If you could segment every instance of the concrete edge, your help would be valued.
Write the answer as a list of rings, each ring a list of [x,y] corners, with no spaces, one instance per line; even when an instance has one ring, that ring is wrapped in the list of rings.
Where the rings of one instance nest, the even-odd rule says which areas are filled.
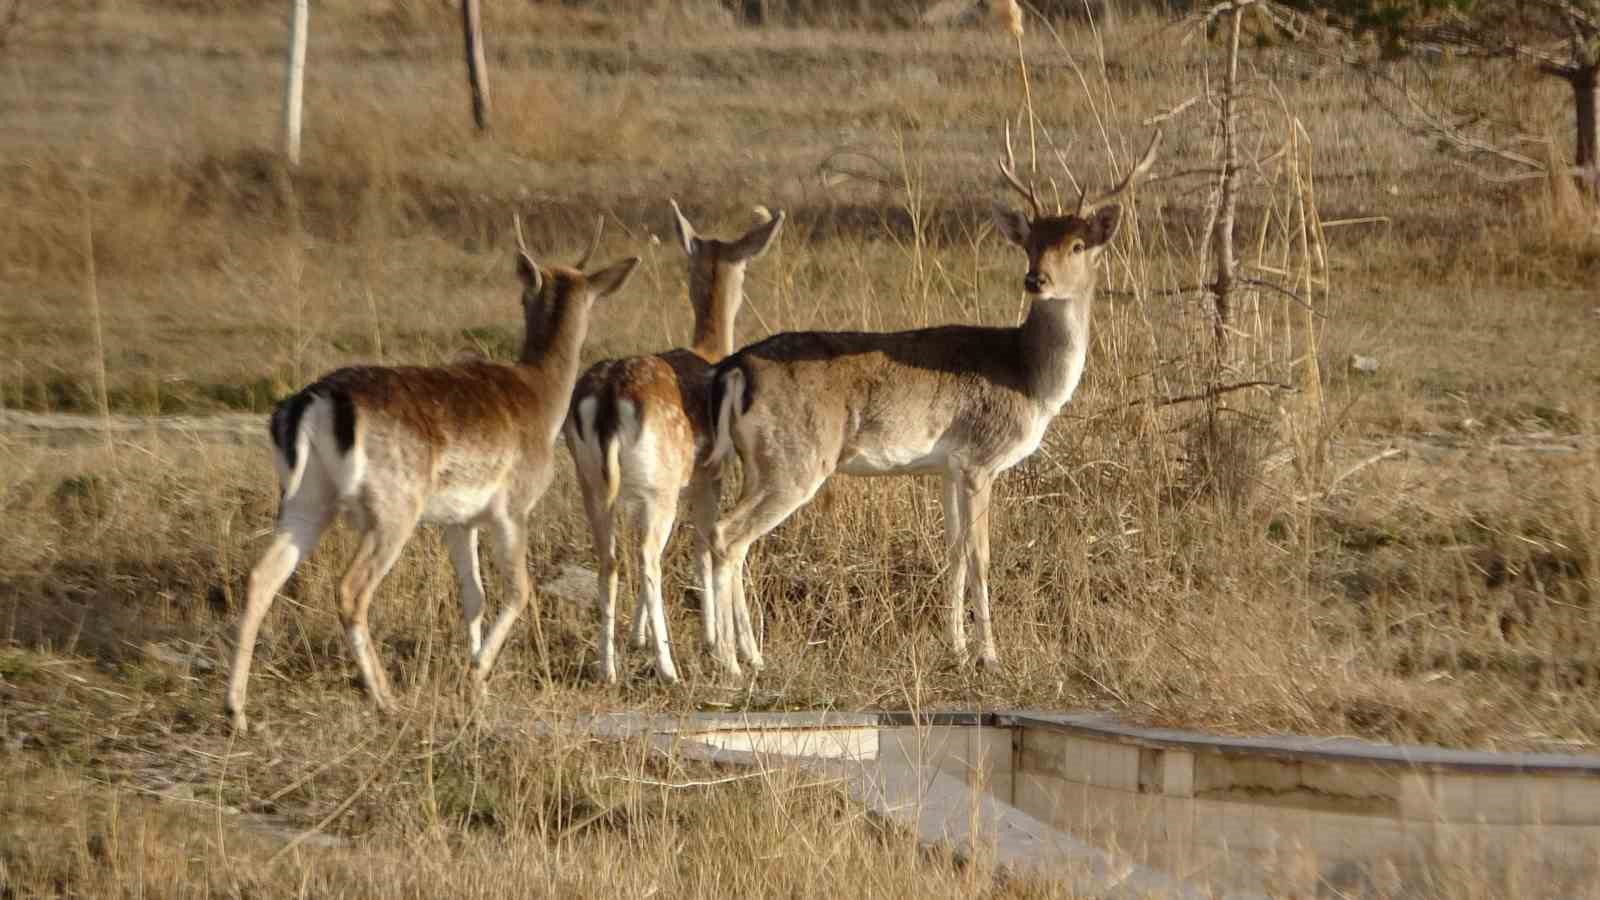
[[[1002,711],[916,711],[898,710],[865,712],[818,711],[725,713],[700,712],[655,714],[614,713],[590,717],[587,730],[599,736],[614,738],[655,734],[679,734],[731,730],[803,730],[890,727],[1030,727],[1077,734],[1153,748],[1276,758],[1286,760],[1349,763],[1454,774],[1533,774],[1578,777],[1600,776],[1600,755],[1460,750],[1429,745],[1391,745],[1349,738],[1297,736],[1220,736],[1182,729],[1151,728],[1123,723],[1110,714],[1095,712],[1062,713],[1024,710]]]

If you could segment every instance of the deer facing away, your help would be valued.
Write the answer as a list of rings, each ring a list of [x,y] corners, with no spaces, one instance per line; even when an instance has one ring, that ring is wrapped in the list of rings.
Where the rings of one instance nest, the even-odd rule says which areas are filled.
[[[268,423],[282,495],[274,539],[251,573],[225,704],[235,729],[244,732],[247,681],[257,632],[278,590],[341,510],[360,535],[359,546],[338,587],[339,616],[365,688],[381,710],[395,707],[387,678],[368,636],[368,611],[373,594],[419,523],[441,524],[459,585],[472,662],[474,696],[483,696],[487,676],[516,619],[530,600],[525,557],[527,516],[551,483],[553,454],[576,376],[593,300],[617,292],[628,280],[640,260],[633,257],[587,275],[583,270],[600,238],[599,228],[576,267],[538,265],[525,248],[518,221],[518,273],[523,285],[524,344],[517,364],[474,362],[435,367],[354,367],[337,370],[280,403]],[[488,529],[510,593],[486,640],[482,636],[483,591],[478,553],[478,530]]]
[[[653,631],[658,678],[670,683],[678,678],[669,647],[662,596],[661,558],[674,524],[680,494],[688,493],[702,582],[702,618],[706,645],[723,651],[718,661],[736,672],[731,623],[719,641],[711,579],[710,534],[717,519],[722,467],[705,465],[712,439],[707,391],[711,366],[733,350],[734,322],[742,302],[746,266],[769,248],[785,220],[781,209],[732,242],[700,236],[672,200],[673,226],[689,266],[688,291],[694,318],[692,346],[652,355],[602,361],[592,367],[578,380],[565,428],[597,555],[600,623],[599,673],[606,682],[617,681],[614,641],[617,585],[616,514],[619,507],[631,508],[635,523],[641,585],[633,620],[632,644],[642,648]]]
[[[711,390],[716,434],[713,462],[735,451],[743,467],[743,489],[735,505],[718,521],[711,544],[718,615],[732,617],[739,654],[758,670],[763,664],[743,585],[743,569],[750,546],[807,502],[833,472],[862,476],[940,474],[948,558],[948,642],[960,654],[966,646],[964,598],[972,600],[980,640],[979,663],[990,668],[1000,662],[992,633],[987,577],[991,488],[994,478],[1037,450],[1050,423],[1077,389],[1087,358],[1091,307],[1099,259],[1118,229],[1122,208],[1106,202],[1124,193],[1153,163],[1161,134],[1157,131],[1141,161],[1116,188],[1090,202],[1082,195],[1074,215],[1045,215],[1032,188],[1022,186],[1010,161],[1000,163],[1008,182],[1029,200],[1030,216],[996,205],[997,230],[1028,255],[1024,286],[1031,304],[1023,323],[1014,327],[946,326],[890,333],[784,332],[740,350],[714,367]]]

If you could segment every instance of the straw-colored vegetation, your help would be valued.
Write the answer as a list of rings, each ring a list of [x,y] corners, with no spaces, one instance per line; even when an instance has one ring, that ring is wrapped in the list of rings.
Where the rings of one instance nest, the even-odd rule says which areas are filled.
[[[1149,183],[1109,263],[1085,383],[1036,456],[998,482],[991,579],[1003,671],[985,675],[957,666],[941,643],[941,529],[933,484],[842,479],[754,550],[747,579],[764,619],[768,670],[748,686],[720,684],[699,649],[686,534],[672,544],[667,597],[684,685],[660,687],[637,652],[614,690],[592,680],[594,618],[586,596],[544,595],[501,661],[486,730],[463,720],[465,655],[447,557],[435,537],[415,540],[374,603],[373,625],[406,712],[380,720],[354,686],[332,598],[350,538],[335,531],[273,609],[257,657],[251,707],[265,734],[232,742],[220,710],[230,632],[277,496],[261,433],[238,445],[178,432],[136,439],[0,437],[0,895],[429,895],[967,895],[998,883],[981,860],[957,865],[849,805],[840,786],[781,776],[674,790],[652,784],[705,778],[661,757],[560,733],[516,739],[518,726],[603,709],[969,707],[1107,708],[1136,719],[1233,732],[1288,730],[1483,747],[1589,747],[1600,740],[1596,591],[1600,584],[1599,246],[1569,191],[1477,180],[1404,131],[1338,66],[1268,48],[1246,57],[1239,255],[1248,273],[1309,295],[1316,314],[1270,290],[1238,299],[1226,369],[1218,369],[1204,297],[1166,292],[1205,279],[1209,181],[1187,176]],[[473,133],[451,4],[425,0],[314,2],[303,167],[288,174],[277,163],[283,5],[202,0],[28,4],[0,58],[0,405],[76,415],[258,411],[327,368],[354,360],[438,362],[468,351],[506,358],[519,341],[510,213],[522,212],[534,250],[569,258],[599,209],[615,221],[600,254],[643,254],[641,276],[597,313],[591,356],[646,350],[688,338],[683,259],[668,237],[668,195],[714,235],[742,230],[752,203],[788,209],[791,225],[750,278],[741,338],[808,327],[884,329],[954,321],[1008,323],[1019,311],[1022,260],[987,228],[989,203],[1007,198],[992,164],[1007,120],[1024,169],[1031,156],[1016,37],[990,20],[979,30],[897,29],[818,13],[814,24],[743,30],[712,4],[485,4],[494,109],[491,133]],[[1077,197],[1065,172],[1104,185],[1128,165],[1150,130],[1141,123],[1218,82],[1220,51],[1200,30],[1132,16],[1104,34],[1063,22],[1059,42],[1031,21],[1023,39],[1044,196]],[[1442,67],[1443,99],[1546,133],[1566,121],[1559,85]],[[569,470],[535,512],[530,563],[538,585],[590,555]],[[1214,115],[1203,100],[1170,120],[1158,176],[1214,165]],[[1462,865],[1422,888],[1443,896],[1520,892]],[[1219,402],[1160,402],[1255,378],[1291,385],[1234,391]],[[282,841],[314,826],[348,844]],[[1005,883],[1001,892],[1070,892],[1070,886]],[[1379,359],[1375,375],[1348,370],[1351,353]]]

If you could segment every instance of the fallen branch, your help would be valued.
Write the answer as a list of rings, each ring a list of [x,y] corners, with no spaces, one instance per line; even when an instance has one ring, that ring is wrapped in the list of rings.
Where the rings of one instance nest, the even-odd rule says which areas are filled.
[[[707,780],[680,782],[671,782],[648,779],[640,779],[621,776],[609,776],[604,780],[619,781],[642,786],[669,789],[684,789],[714,786],[762,777],[768,773],[761,771],[756,771]]]
[[[1157,406],[1167,406],[1210,399],[1227,394],[1254,387],[1266,387],[1293,392],[1297,389],[1292,385],[1270,380],[1253,380],[1214,386],[1198,393],[1174,396],[1155,400],[1143,398],[1132,401],[1127,405],[1131,407],[1148,403]]]
[[[1358,462],[1339,474],[1331,481],[1326,489],[1297,496],[1293,499],[1298,503],[1303,503],[1324,498],[1332,494],[1342,482],[1363,469],[1382,461],[1407,453],[1404,448],[1392,447]]]

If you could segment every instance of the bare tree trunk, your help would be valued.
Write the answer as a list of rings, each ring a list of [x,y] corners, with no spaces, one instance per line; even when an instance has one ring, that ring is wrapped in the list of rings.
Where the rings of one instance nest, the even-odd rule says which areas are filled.
[[[1216,271],[1213,293],[1216,317],[1214,331],[1219,349],[1227,347],[1227,326],[1232,314],[1231,303],[1237,268],[1234,246],[1236,200],[1236,179],[1239,166],[1234,105],[1236,101],[1239,47],[1242,9],[1236,5],[1228,14],[1230,18],[1228,54],[1221,105],[1221,120],[1223,163],[1218,212],[1213,237]]]
[[[482,37],[480,0],[461,0],[461,7],[465,52],[472,103],[473,116],[477,128],[481,131],[487,130],[490,105],[486,60]]]
[[[1586,197],[1591,200],[1600,200],[1600,124],[1597,120],[1597,96],[1600,92],[1600,64],[1594,64],[1578,70],[1569,80],[1574,92],[1576,133],[1575,166],[1581,170],[1580,183]]]
[[[298,166],[300,159],[302,110],[304,74],[309,15],[308,0],[291,0],[290,42],[288,52],[284,112],[284,135],[286,155],[290,166]]]

